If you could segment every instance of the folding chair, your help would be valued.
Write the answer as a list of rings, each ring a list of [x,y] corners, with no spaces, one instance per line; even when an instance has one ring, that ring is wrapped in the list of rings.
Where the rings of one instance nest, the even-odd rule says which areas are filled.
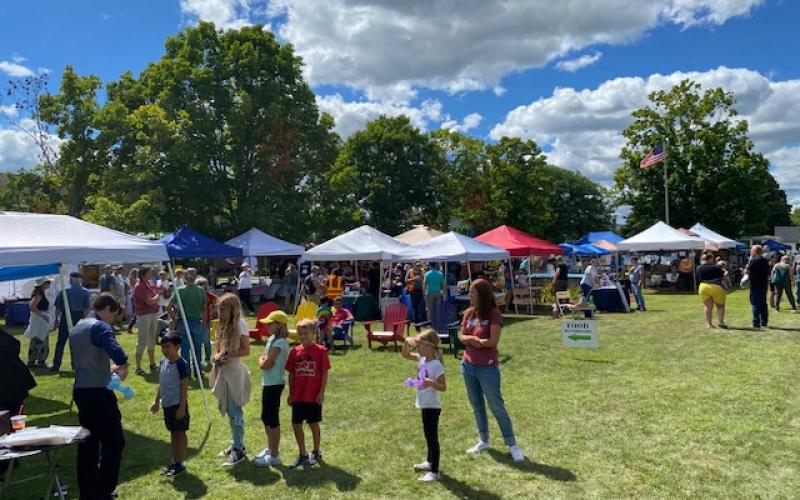
[[[555,304],[558,310],[559,317],[565,317],[570,308],[571,294],[567,291],[556,291],[555,294]],[[566,303],[562,302],[566,300]]]

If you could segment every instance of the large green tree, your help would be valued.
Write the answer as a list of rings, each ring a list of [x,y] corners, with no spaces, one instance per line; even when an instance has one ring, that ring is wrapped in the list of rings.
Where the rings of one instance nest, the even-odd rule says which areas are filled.
[[[774,226],[788,222],[789,212],[785,194],[770,173],[768,161],[755,150],[749,137],[747,121],[737,118],[734,95],[719,88],[702,90],[699,83],[685,80],[668,90],[652,92],[649,96],[652,105],[633,112],[634,121],[623,133],[628,142],[620,154],[624,165],[615,173],[615,185],[619,203],[631,205],[632,209],[626,228],[631,232],[643,229],[664,216],[664,198],[663,165],[643,171],[638,165],[643,156],[659,142],[666,142],[671,225],[688,227],[699,221],[721,233],[736,236],[747,234],[762,234]]]
[[[351,228],[360,224],[369,224],[389,234],[397,234],[417,223],[429,224],[437,220],[443,202],[438,184],[443,181],[440,176],[443,160],[434,141],[412,124],[407,116],[391,117],[382,116],[367,124],[364,129],[353,134],[345,143],[333,167],[320,178],[320,217],[326,221],[327,228],[319,236],[324,237],[333,232]]]

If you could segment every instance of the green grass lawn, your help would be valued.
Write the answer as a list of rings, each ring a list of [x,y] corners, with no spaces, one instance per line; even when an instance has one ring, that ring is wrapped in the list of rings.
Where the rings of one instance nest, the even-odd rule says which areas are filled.
[[[687,295],[648,295],[648,313],[601,315],[599,325],[600,349],[570,351],[561,346],[559,323],[545,317],[508,317],[501,341],[503,391],[520,445],[529,459],[521,464],[512,463],[491,417],[494,450],[475,457],[463,452],[477,441],[475,427],[455,358],[445,353],[448,382],[440,426],[443,482],[420,485],[410,465],[424,458],[425,446],[413,392],[401,382],[416,372],[416,366],[390,350],[368,350],[362,326],[356,329],[357,348],[333,355],[322,426],[325,464],[308,470],[260,469],[248,462],[230,469],[221,467],[217,453],[229,443],[229,429],[211,397],[213,416],[207,436],[200,391],[192,390],[189,472],[171,481],[157,474],[168,458],[168,436],[161,417],[148,414],[157,378],[130,376],[128,382],[138,392],[134,400],[120,402],[127,437],[119,490],[122,498],[252,498],[304,496],[478,498],[523,497],[797,497],[800,493],[800,377],[797,362],[800,345],[800,316],[772,313],[770,331],[749,330],[750,310],[746,292],[736,292],[729,297],[729,330],[705,330],[699,298]],[[37,373],[38,386],[25,405],[32,425],[77,424],[77,414],[68,411],[72,377]],[[266,442],[260,419],[260,389],[258,385],[246,410],[246,441],[250,459]],[[297,451],[289,424],[290,410],[282,407],[284,462],[293,459]],[[74,448],[62,454],[62,476],[75,495]],[[36,483],[10,491],[8,498],[35,498],[41,485]],[[18,470],[16,478],[45,466],[37,457]],[[257,385],[256,358],[262,347],[254,345],[248,364]],[[132,354],[136,336],[121,335],[122,345]]]

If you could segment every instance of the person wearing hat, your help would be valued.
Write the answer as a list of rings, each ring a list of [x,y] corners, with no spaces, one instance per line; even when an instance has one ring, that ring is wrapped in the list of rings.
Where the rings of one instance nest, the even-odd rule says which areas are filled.
[[[250,313],[254,315],[255,309],[251,301],[252,281],[252,272],[249,264],[244,263],[240,266],[242,270],[239,274],[238,287],[238,293],[240,300]]]
[[[42,367],[46,367],[46,362],[49,352],[48,334],[50,329],[49,302],[45,293],[51,284],[51,278],[40,278],[35,281],[35,286],[31,294],[31,298],[29,302],[30,314],[30,320],[25,335],[30,341],[28,355],[28,366],[31,367],[37,366]]]
[[[262,404],[261,419],[264,425],[268,440],[268,446],[257,455],[254,462],[256,466],[263,467],[281,464],[280,449],[280,422],[279,418],[281,395],[285,385],[285,367],[289,352],[288,335],[288,314],[278,309],[259,321],[267,325],[269,337],[264,352],[259,358],[258,362],[262,372]]]
[[[91,304],[91,297],[89,292],[86,288],[82,286],[82,275],[78,272],[74,272],[70,274],[70,285],[66,290],[68,305],[73,326],[88,314]],[[57,373],[60,369],[62,361],[64,348],[69,337],[68,323],[66,313],[66,309],[63,298],[63,293],[59,293],[56,298],[55,303],[55,327],[58,331],[58,336],[51,368],[52,372]]]

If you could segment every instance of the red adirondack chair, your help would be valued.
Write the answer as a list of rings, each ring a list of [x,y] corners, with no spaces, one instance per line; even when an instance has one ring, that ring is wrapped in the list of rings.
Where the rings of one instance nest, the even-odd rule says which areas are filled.
[[[404,304],[395,303],[388,306],[384,312],[382,321],[378,320],[364,322],[364,326],[367,331],[368,346],[371,350],[371,343],[373,340],[379,342],[385,346],[388,342],[394,342],[395,351],[397,350],[398,342],[404,342],[405,337],[404,330],[407,332],[410,328],[410,322],[408,319],[408,310]],[[383,322],[383,330],[379,330],[373,331],[372,324]]]
[[[268,330],[267,325],[260,323],[260,320],[267,317],[272,312],[280,309],[278,305],[274,302],[270,301],[260,305],[257,312],[256,323],[256,328],[250,329],[249,334],[252,339],[259,343],[263,341],[264,338],[268,337]]]

